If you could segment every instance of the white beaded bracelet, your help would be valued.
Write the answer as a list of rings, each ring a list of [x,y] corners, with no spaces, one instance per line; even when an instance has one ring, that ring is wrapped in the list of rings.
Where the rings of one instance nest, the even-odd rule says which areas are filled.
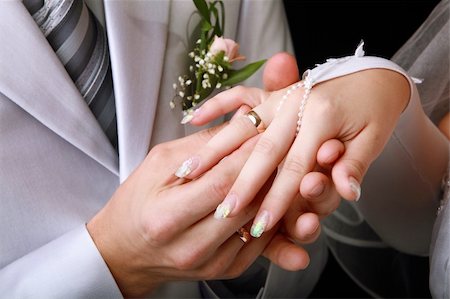
[[[285,93],[279,103],[277,107],[276,112],[278,113],[281,108],[291,93],[301,87],[304,87],[304,92],[300,105],[298,115],[296,134],[298,134],[300,130],[301,125],[306,103],[307,103],[312,87],[312,82],[310,78],[310,70],[307,70],[303,75],[303,81],[298,82],[290,87]]]

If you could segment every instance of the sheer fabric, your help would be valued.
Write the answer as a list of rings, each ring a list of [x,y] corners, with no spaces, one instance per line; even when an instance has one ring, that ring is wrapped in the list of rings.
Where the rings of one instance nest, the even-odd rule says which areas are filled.
[[[428,297],[428,248],[431,241],[431,232],[441,196],[440,181],[447,171],[448,155],[448,143],[435,128],[428,128],[433,134],[425,136],[422,131],[415,130],[414,123],[423,121],[408,115],[402,115],[400,122],[385,150],[370,168],[362,185],[362,198],[357,204],[344,201],[336,212],[324,221],[324,228],[330,249],[344,270],[367,292],[375,297]],[[406,70],[409,75],[424,80],[417,87],[423,108],[427,115],[435,125],[449,110],[449,0],[444,0],[439,3],[424,23],[391,59]],[[443,256],[441,252],[448,252],[450,241],[446,238],[435,251],[431,266],[432,278],[431,285],[433,296],[442,297],[443,287],[448,289],[449,281],[443,265],[449,254]],[[440,229],[444,235],[449,229],[446,221],[447,229]],[[441,274],[434,274],[439,266]],[[439,294],[433,290],[439,287]]]

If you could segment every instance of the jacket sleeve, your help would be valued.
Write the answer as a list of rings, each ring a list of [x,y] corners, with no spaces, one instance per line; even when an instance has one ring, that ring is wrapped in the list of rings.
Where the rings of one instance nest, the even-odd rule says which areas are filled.
[[[0,270],[0,293],[5,297],[14,298],[122,298],[121,292],[116,284],[112,275],[97,249],[86,228],[82,225],[36,250],[31,252]]]

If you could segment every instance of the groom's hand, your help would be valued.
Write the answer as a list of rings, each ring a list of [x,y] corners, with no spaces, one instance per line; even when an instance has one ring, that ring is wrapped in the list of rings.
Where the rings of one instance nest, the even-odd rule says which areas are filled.
[[[250,140],[199,178],[191,181],[177,178],[174,173],[178,165],[192,153],[205,144],[218,128],[198,133],[181,139],[159,145],[152,149],[144,161],[117,190],[109,202],[87,225],[88,230],[107,264],[124,296],[139,297],[147,294],[161,283],[176,280],[201,280],[233,278],[241,274],[262,252],[274,234],[266,234],[261,240],[254,240],[245,244],[235,232],[253,218],[260,203],[258,199],[242,213],[236,217],[221,222],[214,219],[212,213],[227,193],[249,155],[255,143],[255,138]]]

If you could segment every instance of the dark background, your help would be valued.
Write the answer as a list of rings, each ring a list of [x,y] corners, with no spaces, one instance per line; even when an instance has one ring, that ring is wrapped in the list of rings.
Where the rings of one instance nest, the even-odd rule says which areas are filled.
[[[284,0],[287,15],[298,63],[301,73],[308,68],[314,67],[315,63],[322,63],[328,58],[352,55],[361,40],[365,42],[364,48],[367,55],[381,56],[389,59],[404,44],[426,18],[439,1],[433,0],[365,0],[329,1],[321,0]]]
[[[298,65],[301,73],[318,63],[322,63],[328,58],[352,55],[362,39],[365,43],[364,50],[369,55],[391,58],[395,53],[409,38],[416,31],[439,1],[433,0],[353,0],[349,1],[299,0],[284,0],[285,7],[292,36]],[[330,253],[329,261],[322,276],[309,298],[366,298],[371,297],[355,284],[347,274],[343,271]],[[428,287],[427,275],[423,275],[422,287],[418,282],[418,291],[410,297],[430,297]],[[418,258],[415,267],[427,272],[428,262],[425,258]]]

